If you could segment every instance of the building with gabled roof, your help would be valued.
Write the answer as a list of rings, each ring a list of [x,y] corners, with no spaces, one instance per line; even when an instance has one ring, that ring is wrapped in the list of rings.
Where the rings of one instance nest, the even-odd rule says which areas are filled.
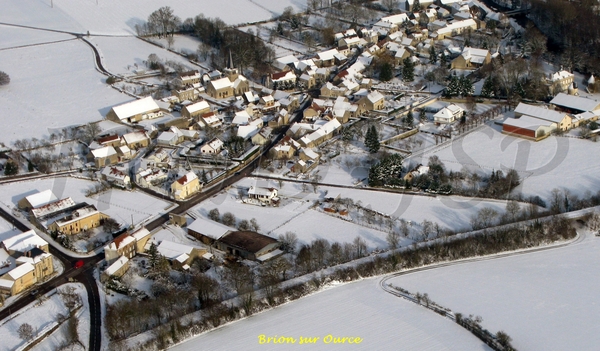
[[[6,239],[1,242],[2,248],[12,255],[16,253],[23,253],[31,250],[37,248],[45,252],[49,252],[48,242],[43,239],[32,229],[28,231],[18,234]]]
[[[210,106],[207,101],[204,100],[193,104],[184,106],[181,111],[182,116],[189,118],[196,118],[206,113],[210,112]]]
[[[199,217],[187,226],[187,233],[207,245],[211,245],[217,240],[223,236],[228,233],[237,230],[235,229],[215,221],[203,217]]]
[[[105,166],[115,164],[119,162],[119,157],[117,152],[114,147],[110,146],[106,146],[98,149],[92,150],[88,155],[88,159],[94,161],[96,168],[101,168]]]
[[[130,260],[125,256],[121,256],[114,262],[103,271],[101,277],[101,282],[105,282],[113,277],[120,278],[126,273],[129,268],[130,264]]]
[[[461,118],[463,114],[464,110],[460,107],[454,104],[450,104],[439,111],[434,115],[434,122],[444,124],[452,123]]]
[[[196,174],[192,171],[189,172],[172,183],[171,188],[171,192],[173,196],[176,200],[184,200],[188,198],[201,190],[202,187]]]
[[[519,118],[507,118],[503,123],[502,133],[511,135],[535,141],[541,140],[549,136],[557,127],[556,123],[524,115]]]
[[[254,260],[259,262],[263,262],[283,254],[283,253],[280,249],[281,243],[277,240],[271,237],[250,231],[234,231],[224,235],[216,241],[217,248],[231,255],[250,260]]]
[[[47,227],[50,232],[61,233],[67,235],[72,235],[98,227],[102,224],[105,219],[110,218],[109,216],[97,210],[95,206],[89,205],[74,211],[69,215],[53,222]]]
[[[41,206],[31,209],[31,213],[35,219],[35,220],[40,221],[44,219],[49,218],[70,210],[77,206],[73,199],[69,197],[63,199],[52,202],[45,205]]]
[[[155,118],[164,116],[158,105],[152,97],[146,97],[141,99],[132,101],[124,104],[113,107],[107,114],[107,119],[117,122],[131,123],[138,122],[142,120]]]
[[[571,129],[572,125],[572,118],[565,113],[537,106],[525,104],[526,103],[520,103],[515,109],[515,117],[518,118],[522,116],[528,116],[548,122],[556,124],[557,129],[564,131]]]
[[[491,62],[491,56],[489,51],[485,49],[481,49],[469,47],[465,47],[460,55],[451,61],[451,69],[471,69],[478,68]]]
[[[382,110],[384,108],[385,98],[378,90],[371,91],[367,96],[361,98],[358,102],[359,108],[364,111]]]
[[[103,169],[101,173],[103,178],[110,183],[125,188],[131,185],[130,177],[127,173],[115,167],[111,166]]]
[[[122,138],[123,142],[131,149],[136,149],[143,147],[147,147],[150,143],[150,139],[148,135],[145,131],[134,131],[123,135]]]
[[[576,113],[576,114],[584,112],[600,110],[600,103],[599,101],[584,97],[565,94],[563,93],[558,93],[550,102],[550,104],[555,106],[557,110],[560,110],[569,113]]]
[[[48,189],[25,197],[18,202],[18,206],[20,209],[29,210],[35,208],[40,207],[58,200],[58,197],[51,191],[53,190]]]

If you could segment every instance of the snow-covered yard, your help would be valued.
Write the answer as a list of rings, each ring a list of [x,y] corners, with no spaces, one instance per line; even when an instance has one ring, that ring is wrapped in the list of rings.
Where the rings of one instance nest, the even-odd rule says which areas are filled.
[[[0,217],[0,241],[6,240],[16,234],[20,234],[18,233],[22,232],[16,229],[8,222],[4,219],[5,218]]]
[[[414,304],[384,292],[378,285],[378,278],[373,278],[351,283],[326,290],[240,321],[232,323],[188,340],[169,349],[175,351],[188,351],[201,349],[220,350],[244,349],[249,350],[282,349],[341,350],[350,348],[354,350],[391,350],[396,349],[420,351],[465,350],[491,350],[467,331],[451,321]],[[260,335],[267,337],[291,337],[297,340],[295,344],[260,344]],[[358,337],[362,339],[361,343],[356,345],[326,343],[329,335],[336,337]],[[300,337],[319,337],[315,345],[300,344]]]
[[[138,191],[126,191],[111,189],[90,197],[85,197],[85,191],[99,183],[91,181],[69,177],[57,177],[31,181],[24,181],[0,186],[0,201],[4,207],[16,207],[18,201],[24,197],[50,188],[58,198],[72,197],[76,203],[85,202],[96,207],[100,211],[107,214],[118,222],[127,225],[133,221],[134,225],[165,212],[172,208],[170,203],[150,196]]]
[[[13,48],[28,45],[36,45],[62,40],[75,39],[72,35],[54,32],[42,31],[26,28],[22,28],[3,25],[0,25],[0,49]],[[3,67],[3,69],[7,69],[7,67]]]
[[[520,350],[594,350],[600,342],[597,319],[600,312],[600,304],[596,302],[597,292],[600,288],[600,282],[597,278],[596,268],[600,263],[600,238],[588,233],[583,241],[564,247],[546,251],[496,259],[455,265],[407,275],[396,278],[389,282],[413,292],[427,293],[433,301],[456,312],[483,316],[483,327],[493,331],[504,330],[513,338],[513,346]]]
[[[591,156],[600,150],[600,144],[591,141],[565,137],[551,136],[539,142],[534,142],[523,139],[501,134],[501,126],[493,125],[483,127],[461,138],[456,139],[439,147],[435,147],[416,158],[411,158],[411,162],[426,164],[430,156],[437,155],[444,164],[448,170],[459,171],[464,167],[473,170],[483,170],[487,175],[493,170],[501,170],[505,171],[511,168],[516,169],[521,177],[522,183],[515,191],[520,191],[525,195],[538,195],[545,199],[549,198],[553,188],[565,188],[579,196],[584,196],[587,191],[595,192],[600,186],[600,180],[592,175],[600,172],[600,160]]]
[[[32,326],[34,331],[34,335],[41,335],[58,325],[57,317],[60,313],[64,316],[68,316],[69,310],[65,305],[62,298],[59,294],[53,294],[48,298],[44,298],[42,303],[36,301],[15,313],[10,317],[4,320],[0,321],[0,339],[2,343],[0,347],[3,350],[14,350],[25,345],[23,340],[19,336],[17,330],[22,324],[26,323]],[[69,286],[75,287],[75,293],[80,296],[83,306],[80,310],[76,312],[78,323],[77,329],[80,341],[87,347],[90,327],[89,324],[89,310],[86,289],[80,284],[69,283],[61,286],[57,289],[62,290]],[[66,328],[66,321],[47,338],[43,340],[32,349],[37,351],[48,350],[56,350],[66,340],[62,329]]]
[[[35,137],[39,139],[68,126],[79,125],[102,119],[112,106],[131,100],[128,96],[119,93],[104,83],[105,77],[95,70],[94,58],[90,48],[80,41],[69,41],[52,44],[0,51],[0,62],[11,62],[12,64],[2,68],[11,78],[10,84],[1,88],[0,101],[3,111],[0,117],[0,123],[11,128],[4,128],[0,140],[8,144],[17,139]]]

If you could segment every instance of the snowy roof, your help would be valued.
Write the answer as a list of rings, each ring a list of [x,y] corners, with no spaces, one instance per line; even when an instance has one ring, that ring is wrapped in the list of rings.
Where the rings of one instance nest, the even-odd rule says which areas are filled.
[[[259,129],[256,125],[252,125],[239,126],[237,132],[237,136],[246,139],[250,138],[258,133]]]
[[[316,160],[318,157],[319,159],[319,154],[316,153],[316,152],[309,148],[303,148],[302,151],[305,155],[311,159]]]
[[[58,200],[57,196],[53,194],[52,190],[48,189],[38,193],[30,195],[25,198],[30,205],[34,208],[39,207]]]
[[[335,55],[339,53],[337,49],[333,49],[318,53],[317,56],[319,60],[333,60]]]
[[[130,261],[129,260],[126,256],[121,256],[112,264],[105,270],[106,275],[111,276],[113,275]]]
[[[34,266],[30,263],[25,263],[15,268],[7,273],[11,278],[15,280],[20,278],[27,274],[28,273],[34,270]]]
[[[247,111],[245,110],[242,111],[236,112],[235,116],[232,121],[232,124],[243,125],[250,123],[251,117]]]
[[[197,179],[197,175],[192,171],[191,171],[186,174],[178,179],[177,182],[182,185],[188,184],[189,183],[195,179]]]
[[[212,140],[207,144],[213,149],[216,150],[220,149],[223,145],[223,141],[217,138],[216,138]]]
[[[46,241],[36,234],[34,230],[29,230],[29,231],[19,234],[13,236],[1,242],[6,249],[8,251],[26,252],[34,248],[39,248],[48,245]]]
[[[165,257],[170,260],[174,260],[175,259],[183,254],[187,254],[187,255],[191,254],[194,247],[177,243],[171,241],[163,240],[157,247],[158,252]]]
[[[201,101],[190,105],[189,105],[185,107],[186,109],[189,113],[193,113],[199,111],[207,109],[210,109],[209,103],[205,101]]]
[[[176,133],[165,131],[167,132],[163,132],[158,136],[157,141],[160,142],[167,142],[167,143],[171,142],[176,139],[178,137]]]
[[[507,118],[504,122],[505,126],[506,125],[517,127],[522,129],[535,131],[542,126],[549,126],[549,123],[539,119],[527,116],[523,116],[519,118]]]
[[[34,217],[38,218],[46,216],[60,211],[76,205],[76,203],[69,197],[64,199],[58,200],[36,208],[32,209],[32,213]]]
[[[279,69],[281,69],[285,68],[285,66],[291,63],[298,62],[298,58],[297,58],[293,55],[289,55],[275,59],[274,66]]]
[[[92,150],[92,153],[95,158],[104,158],[112,156],[117,154],[116,150],[111,146],[107,146],[107,147],[100,148],[95,150]]]
[[[234,84],[229,80],[230,79],[226,77],[224,78],[223,78],[211,81],[211,83],[216,91],[224,88],[230,87]]]
[[[13,286],[15,282],[10,280],[0,278],[0,288],[8,289],[12,289],[12,285]]]
[[[541,119],[555,123],[559,123],[565,118],[566,114],[556,111],[545,108],[540,107],[521,103],[515,108],[515,113],[517,113]]]
[[[141,99],[113,107],[113,110],[119,119],[121,120],[129,118],[133,116],[151,111],[159,110],[159,107],[152,97],[147,97]]]
[[[373,91],[367,95],[367,99],[373,103],[375,103],[381,100],[382,99],[384,99],[384,97],[380,92],[375,90],[376,91]]]
[[[250,186],[248,193],[250,195],[268,196],[272,196],[276,193],[276,189],[274,188],[258,187]]]
[[[150,231],[144,227],[145,228],[141,228],[130,235],[137,241],[138,241],[150,235]]]
[[[135,131],[130,133],[125,134],[122,138],[124,139],[126,144],[129,144],[138,142],[149,139],[145,131]]]
[[[71,223],[98,213],[98,210],[92,205],[90,205],[76,210],[70,215],[61,219],[55,221],[59,226],[63,226],[67,224]]]
[[[286,72],[281,72],[272,74],[272,78],[273,82],[286,81],[290,80],[294,80],[296,79],[296,75],[291,71],[284,71]]]
[[[402,14],[399,14],[388,16],[381,18],[381,22],[382,21],[398,25],[404,23],[404,22],[409,20],[408,16],[404,13],[400,13]]]
[[[283,254],[283,251],[278,249],[271,251],[268,253],[256,257],[257,260],[263,262],[272,258],[280,255]]]
[[[551,104],[572,109],[582,111],[593,111],[600,108],[600,101],[590,99],[583,97],[560,93],[550,101]]]
[[[465,47],[463,50],[462,55],[465,59],[469,59],[470,57],[471,62],[481,64],[483,64],[486,58],[489,53],[489,51],[485,49],[481,49],[469,47]]]
[[[218,222],[213,221],[204,217],[200,217],[188,225],[188,230],[192,230],[196,232],[216,240],[225,234],[230,231],[235,231],[236,229],[227,226]]]
[[[574,74],[564,70],[562,70],[553,74],[552,73],[551,80],[554,81],[561,80],[566,78],[573,77],[574,77]]]
[[[443,28],[438,29],[436,33],[441,34],[451,32],[454,30],[461,29],[461,28],[477,26],[475,20],[471,18],[472,19],[461,20],[463,21],[457,21],[450,24]]]

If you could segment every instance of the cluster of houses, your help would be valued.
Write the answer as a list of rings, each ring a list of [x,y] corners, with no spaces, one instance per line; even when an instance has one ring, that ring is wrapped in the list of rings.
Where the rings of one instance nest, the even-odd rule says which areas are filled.
[[[34,285],[44,281],[54,273],[53,255],[49,253],[48,243],[32,230],[15,235],[5,240],[0,243],[0,294],[6,296],[12,296],[20,293]]]
[[[67,235],[74,235],[99,227],[109,216],[97,210],[95,206],[85,203],[77,203],[69,197],[60,199],[50,190],[46,190],[25,197],[18,202],[18,207],[22,210],[29,212],[30,216],[30,221],[39,228],[48,232]]]
[[[600,102],[592,99],[563,93],[559,93],[550,102],[550,106],[538,106],[521,103],[515,108],[515,118],[507,118],[503,123],[503,133],[537,141],[541,140],[547,137],[552,133],[556,131],[564,132],[577,127],[583,123],[596,121],[600,115]]]

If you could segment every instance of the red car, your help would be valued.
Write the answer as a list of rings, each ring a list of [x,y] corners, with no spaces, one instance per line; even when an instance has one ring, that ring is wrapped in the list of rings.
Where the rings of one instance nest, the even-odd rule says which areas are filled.
[[[75,269],[79,269],[80,268],[84,265],[84,261],[83,260],[79,260],[75,262],[74,267]]]

